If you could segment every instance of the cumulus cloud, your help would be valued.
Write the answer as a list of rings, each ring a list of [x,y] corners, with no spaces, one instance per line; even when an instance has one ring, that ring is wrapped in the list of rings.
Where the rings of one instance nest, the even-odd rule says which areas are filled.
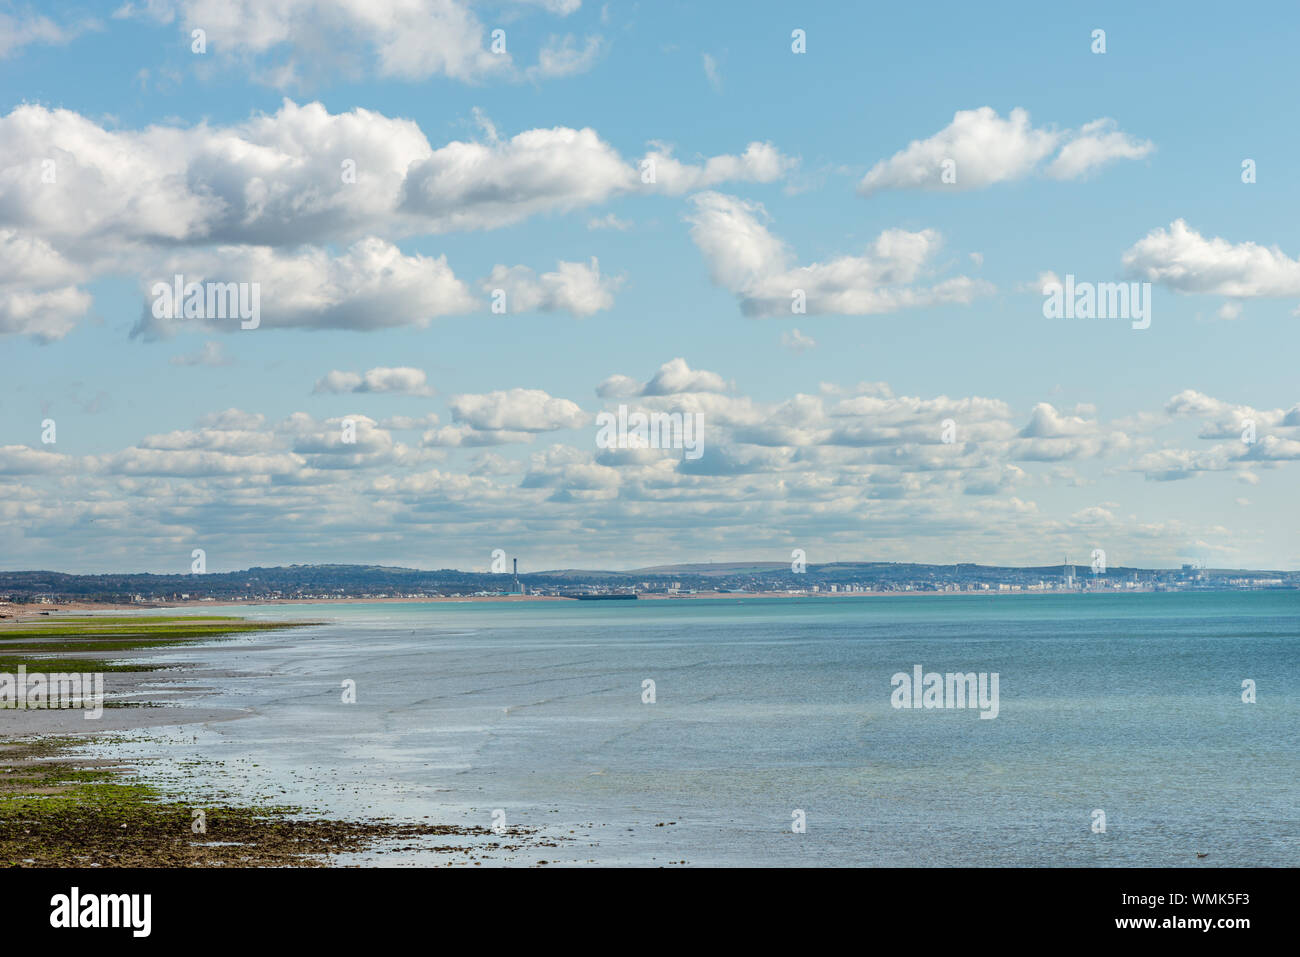
[[[448,403],[455,421],[480,431],[510,431],[524,433],[534,433],[581,427],[589,421],[590,416],[572,401],[551,396],[543,390],[515,388],[482,394],[464,394],[452,396]]]
[[[494,296],[497,289],[504,290],[506,311],[510,313],[564,311],[582,319],[614,306],[614,293],[624,281],[622,277],[602,277],[597,259],[593,256],[588,264],[560,261],[556,270],[538,275],[526,266],[507,267],[498,264],[481,284],[483,290]]]
[[[1179,449],[1163,449],[1140,456],[1135,464],[1135,470],[1143,473],[1148,481],[1167,482],[1189,479],[1202,472],[1221,471],[1228,467],[1229,456],[1225,449],[1218,448],[1207,451],[1195,451]]]
[[[1236,299],[1300,297],[1300,261],[1290,257],[1277,246],[1265,247],[1250,241],[1235,244],[1218,236],[1209,240],[1181,219],[1177,219],[1167,228],[1156,228],[1123,254],[1123,263],[1130,276],[1161,284],[1178,292],[1223,295]]]
[[[1019,433],[1022,438],[1058,438],[1085,434],[1093,430],[1093,425],[1081,417],[1063,415],[1049,403],[1041,402],[1034,406],[1028,423]]]
[[[183,477],[246,476],[254,473],[269,476],[278,476],[297,472],[304,464],[303,457],[288,453],[279,453],[248,455],[201,449],[163,450],[136,447],[98,459],[99,466],[109,474]]]
[[[251,455],[276,450],[280,444],[274,434],[254,429],[219,429],[200,428],[191,430],[182,430],[145,436],[136,446],[141,449],[172,451],[206,450],[245,455]]]
[[[257,283],[261,327],[365,330],[403,326],[423,327],[435,317],[481,310],[483,305],[455,275],[443,257],[405,255],[392,243],[373,237],[358,241],[337,257],[318,247],[287,254],[270,247],[226,247],[169,257],[155,276],[146,281],[149,290],[156,281],[171,286],[173,274],[183,275],[185,283]],[[157,318],[148,300],[131,335],[156,339],[182,330],[239,331],[242,325],[235,319]]]
[[[270,6],[255,0],[146,0],[121,6],[115,17],[147,16],[159,22],[178,25],[187,36],[196,28],[204,29],[214,46],[213,53],[228,65],[250,66],[253,79],[280,88],[330,76],[317,61],[321,48],[330,49],[332,72],[419,81],[436,75],[475,84],[494,79],[513,81],[544,79],[579,74],[594,65],[605,46],[601,35],[588,35],[580,45],[572,34],[550,37],[540,49],[536,63],[523,69],[516,60],[514,34],[509,31],[500,40],[475,16],[473,0],[366,0],[282,0]],[[534,7],[563,18],[579,9],[582,0],[515,0],[516,5]]]
[[[432,231],[494,228],[515,223],[540,213],[563,212],[604,201],[617,193],[636,190],[639,182],[635,169],[592,129],[559,128],[527,130],[507,140],[487,142],[452,142],[411,165],[402,185],[400,211],[421,218]]]
[[[664,363],[649,380],[643,383],[622,374],[612,375],[601,382],[596,389],[597,395],[606,398],[644,396],[649,397],[698,392],[727,392],[731,386],[719,375],[705,370],[692,370],[684,358],[678,357]]]
[[[961,423],[959,438],[962,443],[979,442],[1002,448],[1014,431],[1009,422],[1011,411],[1004,401],[978,396],[954,398],[942,396],[927,399],[917,396],[895,396],[886,390],[883,394],[874,391],[842,399],[829,408],[826,424],[833,427],[824,436],[816,433],[809,435],[813,443],[859,447],[884,447],[905,444],[924,446],[943,444],[943,423],[949,419]],[[823,405],[820,399],[802,397],[799,405],[787,404],[789,411],[799,410],[804,420],[803,428],[821,423]],[[928,457],[930,453],[918,449],[913,451],[916,463],[931,467],[940,466],[940,461]]]
[[[1046,170],[1048,176],[1058,179],[1079,179],[1107,164],[1120,159],[1140,160],[1154,151],[1154,144],[1149,141],[1139,140],[1119,130],[1114,120],[1103,118],[1085,124],[1077,134],[1068,134],[1065,144]]]
[[[304,461],[318,468],[347,468],[368,462],[375,462],[395,451],[397,446],[389,432],[368,416],[353,414],[318,420],[305,413],[298,412],[292,414],[275,427],[276,438],[285,441],[295,454],[304,456]]]
[[[376,367],[361,373],[332,370],[316,382],[313,392],[318,393],[384,393],[414,396],[431,396],[435,391],[428,385],[426,373],[422,370],[410,367]]]
[[[746,182],[769,183],[781,179],[797,165],[797,160],[783,154],[770,142],[752,142],[741,155],[721,155],[706,159],[703,163],[695,164],[684,163],[674,158],[672,148],[665,144],[656,144],[642,159],[642,170],[650,169],[645,164],[651,164],[654,171],[654,183],[649,186],[653,190],[676,196],[694,190],[704,189],[726,182]]]
[[[966,304],[993,291],[991,284],[962,275],[925,285],[916,282],[933,269],[933,260],[942,240],[934,229],[917,232],[895,229],[883,231],[864,253],[806,266],[795,266],[793,252],[762,223],[767,214],[761,205],[711,191],[694,196],[687,220],[692,224],[691,236],[709,264],[714,282],[738,295],[743,314],[755,317],[792,315],[794,304],[802,302],[808,314],[876,314],[946,303]]]
[[[11,333],[28,336],[40,342],[51,342],[62,338],[70,332],[90,307],[92,300],[89,294],[72,287],[49,290],[33,290],[0,288],[0,334]]]
[[[356,415],[317,420],[305,413],[294,413],[270,427],[263,416],[234,409],[204,416],[192,428],[148,435],[131,447],[116,452],[77,459],[76,470],[92,475],[169,479],[210,480],[235,483],[224,487],[265,487],[269,483],[284,485],[328,485],[344,473],[381,467],[406,467],[417,465],[435,455],[397,443],[385,429],[366,416]],[[148,495],[166,494],[166,486],[150,486]]]
[[[400,0],[367,0],[362,4],[347,0],[280,0],[272,5],[255,0],[146,0],[119,8],[116,17],[145,16],[166,24],[174,23],[187,35],[196,28],[205,30],[213,47],[227,54],[258,59],[263,75],[293,77],[300,61],[316,56],[321,45],[330,47],[340,59],[351,54],[380,76],[415,81],[437,75],[470,82],[511,72],[510,53],[494,54],[489,48],[484,26],[463,0],[426,0],[417,4]]]
[[[566,501],[609,498],[616,493],[621,481],[617,469],[594,462],[589,454],[561,446],[553,446],[547,451],[533,455],[529,467],[520,484],[522,489],[541,489],[552,488],[559,491],[547,501]],[[585,495],[580,493],[598,493],[594,495]]]
[[[300,105],[286,99],[278,111],[229,127],[149,127],[141,131],[109,130],[74,112],[24,104],[0,119],[0,226],[11,224],[35,235],[85,241],[102,236],[158,243],[228,242],[285,245],[354,237],[382,229],[403,234],[500,227],[543,212],[563,211],[604,201],[616,192],[640,189],[637,171],[591,129],[530,129],[508,139],[451,142],[435,150],[415,123],[361,108],[332,115],[319,103]],[[41,158],[53,158],[56,182],[42,183]]]
[[[46,240],[0,227],[0,334],[8,333],[27,336],[37,341],[47,343],[65,337],[89,309],[92,303],[91,296],[74,285],[78,275],[76,267]]]
[[[190,426],[158,431],[119,451],[80,456],[16,446],[0,448],[0,515],[10,527],[74,528],[79,539],[111,540],[131,564],[141,564],[160,547],[202,540],[247,556],[289,547],[331,560],[369,560],[368,544],[382,536],[385,560],[426,554],[431,533],[454,556],[476,551],[486,526],[528,536],[529,548],[598,550],[595,554],[627,556],[647,534],[669,555],[726,541],[744,558],[797,525],[819,547],[870,538],[872,558],[914,561],[920,541],[944,559],[977,553],[982,561],[1023,561],[1024,541],[1055,555],[1104,529],[1108,550],[1173,552],[1190,537],[1223,540],[1213,525],[1135,522],[1124,511],[1126,475],[1168,482],[1215,470],[1256,486],[1300,457],[1297,410],[1260,410],[1186,390],[1169,400],[1157,425],[1174,431],[1187,416],[1204,419],[1203,438],[1250,412],[1271,423],[1252,446],[1234,438],[1197,451],[1160,446],[1153,429],[1139,447],[1085,404],[1066,408],[1040,402],[1023,416],[1000,399],[982,396],[898,396],[884,383],[826,384],[817,396],[798,393],[767,402],[720,388],[720,377],[673,359],[646,382],[625,378],[646,410],[702,413],[705,454],[693,460],[654,449],[595,449],[590,415],[573,403],[533,388],[455,395],[446,403],[454,422],[442,428],[435,413],[377,421],[359,414],[320,419],[299,411],[275,422],[241,408],[212,412]],[[1109,472],[1111,488],[1095,501],[1035,502],[1033,491],[1057,485],[1073,489]],[[543,450],[511,449],[551,432],[582,428],[574,445],[553,444]],[[396,442],[389,429],[427,430],[419,447]],[[942,439],[947,418],[956,422],[956,442]]]
[[[53,472],[63,469],[68,464],[68,457],[52,452],[15,445],[0,446],[0,474],[9,475],[26,475]]]
[[[1286,429],[1300,429],[1300,404],[1293,405],[1290,409],[1258,409],[1247,405],[1230,403],[1189,388],[1170,398],[1163,409],[1169,416],[1202,419],[1202,426],[1197,437],[1212,440],[1239,439],[1249,425],[1254,425],[1257,437],[1267,430]]]
[[[70,110],[23,104],[0,119],[0,331],[49,340],[66,335],[91,302],[75,284],[108,275],[131,275],[153,282],[161,271],[179,266],[208,273],[262,273],[281,301],[268,320],[272,325],[325,328],[372,328],[408,324],[476,308],[443,259],[402,255],[391,243],[406,236],[502,228],[538,215],[566,213],[628,194],[673,193],[726,180],[771,182],[792,165],[770,144],[752,143],[742,155],[704,158],[697,164],[680,163],[662,146],[648,156],[659,174],[642,182],[641,161],[626,159],[592,129],[533,129],[505,138],[481,115],[482,138],[433,147],[415,123],[359,108],[333,115],[319,103],[300,105],[286,99],[278,110],[231,126],[151,126],[138,130],[110,128]],[[618,280],[600,278],[592,265],[562,264],[556,274],[515,276],[539,308],[570,309],[580,315],[608,307]],[[388,298],[373,282],[375,268],[394,272]],[[336,242],[353,245],[340,257],[323,250]],[[424,295],[411,284],[417,273],[426,273]],[[607,217],[594,225],[626,228],[617,218]],[[146,319],[135,334],[162,332]]]
[[[26,284],[34,287],[67,284],[73,282],[77,277],[76,267],[54,248],[48,241],[9,229],[0,229],[0,284]]]
[[[1005,120],[990,106],[956,112],[951,124],[925,140],[916,140],[886,160],[878,161],[859,182],[858,191],[865,196],[878,190],[915,188],[960,190],[975,189],[1010,180],[1021,179],[1041,170],[1056,179],[1078,179],[1115,160],[1144,158],[1154,150],[1154,144],[1134,138],[1117,129],[1113,120],[1106,118],[1091,121],[1076,131],[1034,127],[1026,110],[1016,107]],[[955,177],[948,183],[943,176],[947,162]],[[1043,169],[1044,162],[1055,153],[1055,158]]]
[[[287,98],[278,110],[232,126],[152,126],[139,131],[108,129],[72,111],[24,104],[0,119],[0,227],[13,226],[30,235],[86,242],[105,236],[144,242],[286,245],[356,238],[370,232],[409,234],[498,228],[544,212],[560,212],[599,203],[620,192],[677,191],[731,179],[769,181],[790,164],[769,144],[752,143],[742,156],[716,156],[697,166],[676,163],[661,147],[646,156],[658,160],[656,183],[642,184],[638,164],[627,161],[591,128],[529,129],[507,139],[490,132],[484,141],[454,141],[434,149],[416,123],[360,108],[332,115],[319,103],[297,104]],[[56,182],[42,183],[42,159],[53,158]]]
[[[535,438],[536,432],[500,429],[492,430],[480,430],[468,425],[454,425],[430,430],[424,433],[422,440],[423,445],[433,448],[444,447],[485,447],[526,443],[530,442]]]
[[[1097,457],[1128,450],[1133,444],[1130,436],[1122,430],[1105,428],[1094,418],[1086,418],[1087,408],[1076,409],[1074,415],[1063,413],[1050,403],[1040,402],[1033,407],[1028,422],[1019,432],[1009,448],[1010,455],[1020,461],[1053,462]]]

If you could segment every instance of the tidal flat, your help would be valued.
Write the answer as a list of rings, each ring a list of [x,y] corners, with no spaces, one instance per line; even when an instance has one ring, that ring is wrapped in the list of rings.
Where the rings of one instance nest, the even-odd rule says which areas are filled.
[[[482,828],[417,821],[325,819],[306,808],[291,805],[232,803],[216,793],[183,793],[191,768],[177,768],[168,793],[134,779],[131,768],[109,760],[78,756],[90,744],[111,746],[114,735],[140,727],[215,719],[214,713],[150,699],[149,680],[171,670],[183,679],[185,666],[136,657],[139,653],[316,623],[310,622],[258,622],[226,616],[79,616],[28,617],[0,624],[0,674],[11,676],[18,672],[96,672],[104,674],[113,715],[87,730],[78,711],[0,707],[0,867],[177,867],[328,866],[342,855],[433,851],[474,864],[466,839],[488,838],[517,848],[528,842],[528,830],[515,828],[501,835]]]

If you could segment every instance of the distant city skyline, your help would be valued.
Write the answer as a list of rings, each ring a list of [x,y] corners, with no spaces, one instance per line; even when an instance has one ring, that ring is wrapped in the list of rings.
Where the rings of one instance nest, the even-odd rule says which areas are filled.
[[[766,563],[671,566],[638,570],[542,569],[522,575],[495,562],[496,571],[430,570],[356,565],[302,565],[174,575],[115,574],[76,576],[46,571],[0,572],[0,602],[21,605],[80,601],[105,603],[314,601],[327,600],[486,598],[490,599],[624,597],[672,598],[747,595],[782,597],[896,594],[1070,594],[1124,594],[1179,591],[1300,590],[1300,571],[1206,569],[1185,565],[1178,569],[1107,568],[1103,559],[1088,566],[1020,567],[871,563],[813,566],[794,561],[789,566]]]
[[[74,3],[0,6],[0,517],[0,570],[186,573],[198,548],[212,571],[320,561],[487,570],[498,548],[530,567],[634,569],[689,560],[866,561],[1047,565],[1102,549],[1113,566],[1300,569],[1300,398],[1294,360],[1300,342],[1300,182],[1290,172],[1297,132],[1285,121],[1295,38],[1258,25],[1291,8],[1269,2],[1236,19],[1203,2],[1163,9],[903,9],[755,3],[743,15],[691,4],[532,2],[355,5],[327,0],[268,6],[153,0],[93,16]]]

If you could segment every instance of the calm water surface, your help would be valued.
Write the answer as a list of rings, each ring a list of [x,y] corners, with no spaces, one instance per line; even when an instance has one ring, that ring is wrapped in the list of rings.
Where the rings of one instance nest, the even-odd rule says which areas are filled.
[[[541,856],[558,863],[817,865],[1197,865],[1196,852],[1209,854],[1203,865],[1300,865],[1300,592],[688,601],[266,605],[235,610],[251,617],[328,619],[330,624],[163,655],[248,674],[212,679],[202,704],[252,709],[247,719],[141,733],[126,752],[164,756],[142,766],[145,776],[173,780],[180,762],[201,759],[205,766],[185,771],[187,788],[220,787],[248,800],[270,798],[335,814],[411,818],[490,826],[496,808],[509,822],[567,839]],[[977,710],[895,710],[890,676],[919,664],[927,671],[998,672],[1001,714],[982,721]],[[1242,680],[1256,681],[1258,703],[1242,703]],[[356,681],[357,704],[340,702],[345,679]],[[1104,835],[1090,830],[1095,808],[1107,815]],[[656,703],[642,703],[643,680],[655,681]],[[791,832],[794,810],[806,815],[807,833]],[[377,863],[430,863],[410,853]]]

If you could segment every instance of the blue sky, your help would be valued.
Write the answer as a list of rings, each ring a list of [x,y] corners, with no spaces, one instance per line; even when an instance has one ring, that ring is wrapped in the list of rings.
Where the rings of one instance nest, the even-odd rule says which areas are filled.
[[[1285,120],[1300,17],[1280,3],[1229,17],[1204,4],[879,8],[848,4],[465,3],[303,0],[277,5],[160,0],[132,5],[0,5],[0,236],[8,262],[0,272],[0,566],[70,570],[185,570],[196,546],[215,570],[314,560],[483,568],[499,546],[530,567],[617,567],[724,558],[847,560],[1047,562],[1105,547],[1112,564],[1298,567],[1293,461],[1300,456],[1295,367],[1300,280],[1294,126]],[[143,322],[151,283],[184,267],[188,276],[261,283],[262,323],[256,330],[219,320]],[[598,449],[593,417],[618,406],[702,414],[707,455],[693,466],[676,450]],[[1042,283],[1070,274],[1081,282],[1151,282],[1151,321],[1044,318]],[[805,315],[781,306],[797,282],[808,286]],[[497,286],[521,307],[493,316],[487,304]],[[334,178],[340,157],[357,159],[358,184]],[[359,447],[338,440],[346,418],[363,423]],[[943,184],[936,162],[956,155],[956,183]],[[645,157],[658,158],[656,184],[637,177]],[[491,53],[492,30],[505,30],[506,56]],[[794,29],[806,31],[806,54],[790,50]],[[206,53],[192,53],[192,30],[205,30]],[[949,417],[958,441],[939,439]]]

